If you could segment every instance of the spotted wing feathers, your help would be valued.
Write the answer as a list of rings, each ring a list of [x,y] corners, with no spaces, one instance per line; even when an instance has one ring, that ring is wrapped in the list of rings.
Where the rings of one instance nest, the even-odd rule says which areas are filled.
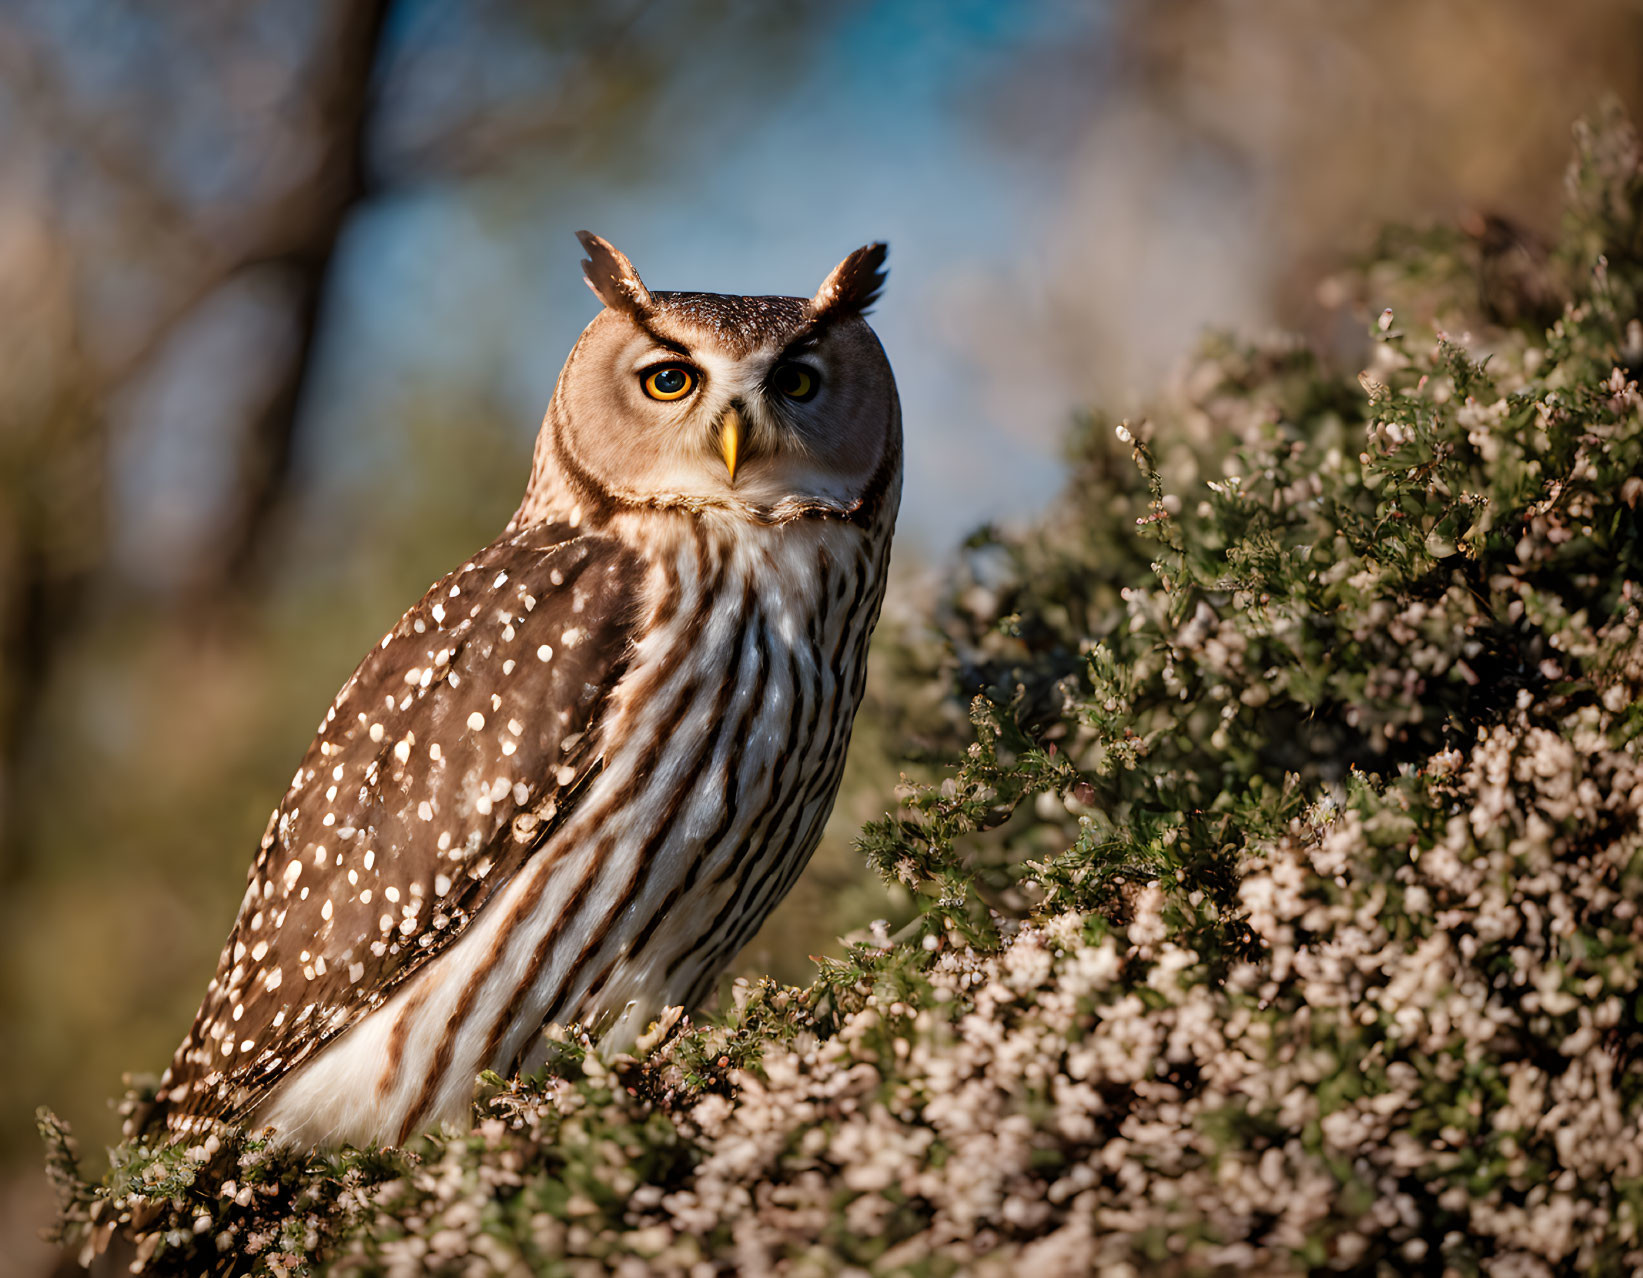
[[[187,1114],[229,1118],[245,1115],[271,1084],[385,1000],[402,981],[461,934],[473,915],[533,852],[599,759],[600,707],[627,659],[641,570],[636,557],[610,538],[580,536],[562,525],[540,525],[503,537],[434,586],[365,659],[332,703],[262,841],[239,915],[189,1039],[177,1053],[159,1101],[175,1128]]]

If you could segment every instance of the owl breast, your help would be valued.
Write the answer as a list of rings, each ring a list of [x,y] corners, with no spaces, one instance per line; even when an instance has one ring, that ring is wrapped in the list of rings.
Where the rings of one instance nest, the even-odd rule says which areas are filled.
[[[401,1141],[423,1126],[466,1118],[477,1073],[530,1065],[545,1022],[578,1023],[603,1032],[610,1048],[629,1044],[664,1006],[696,1004],[792,885],[813,852],[836,794],[864,680],[868,641],[883,595],[889,537],[838,519],[802,519],[763,529],[680,516],[664,538],[648,527],[648,568],[632,652],[605,711],[603,759],[551,836],[444,953],[417,972],[382,1005],[280,1083],[256,1115],[293,1143]]]

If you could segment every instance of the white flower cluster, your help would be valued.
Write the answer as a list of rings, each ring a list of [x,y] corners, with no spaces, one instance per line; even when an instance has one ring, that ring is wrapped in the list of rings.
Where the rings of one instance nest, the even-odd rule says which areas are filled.
[[[637,1183],[634,1144],[596,1133],[584,1090],[566,1085],[512,1096],[508,1112],[438,1158],[360,1196],[352,1264],[390,1272],[517,1273],[547,1255],[630,1273],[833,1272],[1047,1274],[1243,1271],[1296,1274],[1373,1262],[1399,1270],[1445,1255],[1463,1272],[1487,1256],[1489,1272],[1543,1274],[1643,1267],[1635,1187],[1643,1183],[1643,1060],[1635,1059],[1637,893],[1643,886],[1643,765],[1606,739],[1610,717],[1596,709],[1575,716],[1567,736],[1518,718],[1383,794],[1359,794],[1340,811],[1318,807],[1285,838],[1248,859],[1239,896],[1257,944],[1217,982],[1176,934],[1167,885],[1139,890],[1124,929],[1068,911],[1022,926],[997,954],[944,945],[916,1003],[868,990],[833,1035],[766,1043],[761,1066],[728,1073],[730,1095],[707,1094],[666,1118],[691,1167],[668,1188]],[[578,1147],[604,1190],[527,1207],[558,1147]],[[497,1211],[530,1167],[529,1181],[507,1229],[496,1229]]]

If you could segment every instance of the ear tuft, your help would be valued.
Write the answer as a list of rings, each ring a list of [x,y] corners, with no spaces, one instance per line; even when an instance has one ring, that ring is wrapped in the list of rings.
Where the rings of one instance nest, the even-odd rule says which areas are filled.
[[[812,313],[818,319],[825,316],[840,317],[849,314],[861,314],[876,301],[888,275],[883,266],[887,253],[887,244],[876,242],[858,249],[845,258],[827,277],[810,303]]]
[[[646,312],[652,307],[652,298],[629,259],[604,239],[584,229],[576,234],[589,257],[582,263],[587,284],[604,305],[612,309],[638,315]]]

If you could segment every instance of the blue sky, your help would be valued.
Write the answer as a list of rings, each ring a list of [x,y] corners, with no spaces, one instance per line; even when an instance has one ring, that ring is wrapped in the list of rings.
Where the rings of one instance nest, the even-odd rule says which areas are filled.
[[[898,375],[909,447],[901,541],[934,558],[984,518],[1025,516],[1040,508],[1060,483],[1055,436],[1077,404],[1027,385],[1017,394],[974,355],[965,281],[1006,279],[1027,269],[1060,180],[1051,150],[1005,144],[986,125],[1016,59],[1091,22],[1089,6],[891,3],[856,9],[801,53],[799,74],[784,78],[711,59],[677,77],[662,96],[639,163],[592,167],[538,155],[524,171],[391,193],[366,207],[351,224],[333,295],[328,350],[304,426],[304,456],[370,465],[421,386],[498,403],[523,434],[533,433],[565,355],[597,305],[580,281],[576,229],[593,228],[627,252],[652,287],[808,295],[838,259],[860,243],[883,238],[891,244],[891,283],[873,319]]]

